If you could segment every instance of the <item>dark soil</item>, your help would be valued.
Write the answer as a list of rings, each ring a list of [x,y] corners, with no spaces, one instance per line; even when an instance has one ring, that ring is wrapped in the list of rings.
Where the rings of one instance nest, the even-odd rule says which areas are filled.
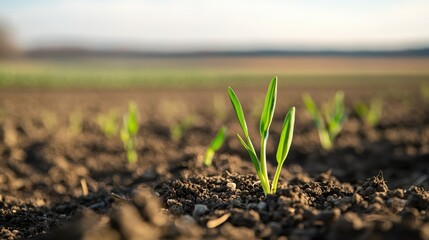
[[[175,90],[161,89],[96,91],[92,90],[44,90],[34,91],[18,89],[0,90],[0,238],[5,239],[429,239],[429,104],[422,99],[416,86],[403,85],[395,88],[380,86],[345,88],[349,119],[331,151],[321,151],[316,131],[299,98],[303,92],[310,92],[318,102],[328,99],[336,89],[328,87],[310,88],[280,88],[277,109],[268,144],[269,174],[273,177],[276,165],[274,153],[284,115],[291,105],[297,106],[295,134],[292,146],[281,176],[277,193],[265,197],[248,156],[234,135],[241,132],[224,89]],[[115,108],[121,114],[125,112],[129,100],[135,100],[140,110],[141,126],[138,138],[138,164],[128,164],[119,137],[106,138],[95,122],[97,115]],[[372,97],[384,98],[384,116],[379,125],[373,128],[367,126],[353,114],[351,106],[356,100],[368,101]],[[263,101],[264,87],[260,89],[235,88],[246,113],[251,136],[258,143],[258,117],[250,114],[257,101]],[[229,137],[208,168],[201,164],[206,147],[223,123],[229,128]],[[178,142],[171,139],[169,127],[190,115],[195,119]],[[74,132],[69,129],[69,115],[79,111],[83,117],[82,132]],[[222,120],[222,111],[214,111],[213,98],[223,98],[226,118]]]

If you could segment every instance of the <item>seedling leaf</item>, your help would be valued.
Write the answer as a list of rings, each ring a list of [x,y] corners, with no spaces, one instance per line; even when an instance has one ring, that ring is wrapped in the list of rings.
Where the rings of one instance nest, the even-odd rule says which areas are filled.
[[[130,102],[129,105],[128,112],[124,115],[123,120],[123,126],[120,131],[120,137],[123,143],[126,153],[127,159],[129,163],[135,163],[137,160],[136,144],[137,142],[137,133],[139,129],[138,110],[137,106],[134,102]]]
[[[244,133],[246,138],[248,138],[249,134],[248,135],[248,130],[245,119],[242,107],[235,93],[232,89],[233,88],[229,87],[228,90],[229,97],[232,104],[238,120],[241,127]]]
[[[222,145],[226,137],[227,129],[224,125],[218,132],[217,134],[211,143],[209,147],[215,151],[219,150],[219,149]]]
[[[261,172],[261,169],[260,164],[258,158],[256,154],[244,141],[238,133],[237,135],[239,140],[243,146],[248,152],[251,158],[251,159],[256,171],[259,172]]]
[[[210,144],[207,150],[205,155],[204,162],[203,162],[205,166],[210,166],[215,153],[222,145],[226,137],[227,129],[224,125],[218,132],[217,134]]]
[[[285,160],[287,156],[292,142],[293,134],[295,119],[295,107],[292,107],[288,112],[285,118],[282,129],[279,142],[276,156],[278,164],[282,164]]]
[[[267,137],[269,128],[271,124],[273,117],[274,113],[277,94],[277,77],[274,77],[271,82],[268,89],[263,110],[261,117],[260,124],[260,132],[262,137],[265,138]]]
[[[366,104],[362,102],[356,102],[354,105],[354,109],[357,115],[368,125],[373,127],[379,123],[382,117],[383,107],[383,103],[381,99],[372,99],[368,106],[367,104]]]
[[[139,126],[138,115],[138,111],[137,106],[134,102],[130,102],[129,107],[129,111],[127,117],[127,125],[128,131],[130,134],[131,135],[135,135],[138,131]]]
[[[318,130],[319,136],[320,141],[323,148],[327,150],[331,148],[334,141],[336,137],[342,129],[342,125],[346,117],[344,105],[344,94],[342,91],[338,91],[331,102],[323,104],[322,111],[319,110],[310,96],[311,95],[305,94],[303,96],[303,101],[309,113],[313,119],[314,124]]]

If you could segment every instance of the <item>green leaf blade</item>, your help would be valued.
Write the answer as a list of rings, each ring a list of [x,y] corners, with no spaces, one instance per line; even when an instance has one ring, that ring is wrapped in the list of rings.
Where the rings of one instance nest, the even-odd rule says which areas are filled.
[[[307,110],[310,114],[312,116],[318,115],[317,114],[318,110],[313,100],[309,94],[306,93],[302,96],[304,104]]]
[[[285,118],[281,133],[277,151],[276,158],[279,165],[283,164],[288,154],[290,147],[292,143],[293,135],[295,120],[295,107],[292,107],[288,112]]]
[[[334,121],[340,124],[344,121],[345,117],[344,97],[344,92],[340,91],[337,91],[334,98],[333,121]]]
[[[324,121],[320,111],[317,107],[313,100],[309,94],[305,93],[302,98],[303,98],[303,101],[306,108],[313,120],[314,124],[318,130],[323,130],[325,127],[326,129],[325,122],[326,121]]]
[[[139,128],[138,111],[137,106],[134,102],[130,102],[129,106],[129,110],[126,120],[127,127],[129,134],[133,136],[137,134]]]
[[[271,81],[271,82],[267,91],[265,102],[263,109],[260,122],[260,132],[262,137],[266,138],[267,134],[268,136],[268,131],[272,121],[274,114],[275,107],[277,94],[277,77],[274,77]]]
[[[214,139],[212,141],[210,145],[209,144],[209,148],[213,150],[213,151],[217,151],[222,145],[226,137],[227,131],[227,129],[224,125],[218,132]]]
[[[241,127],[243,131],[246,138],[249,138],[248,130],[244,115],[243,110],[241,104],[236,95],[234,91],[233,91],[231,87],[229,87],[228,90],[229,97],[232,104],[238,120]]]
[[[259,160],[256,154],[244,141],[238,133],[237,135],[239,140],[243,146],[248,152],[251,158],[253,164],[258,174],[262,172],[261,170],[261,166],[260,165]]]

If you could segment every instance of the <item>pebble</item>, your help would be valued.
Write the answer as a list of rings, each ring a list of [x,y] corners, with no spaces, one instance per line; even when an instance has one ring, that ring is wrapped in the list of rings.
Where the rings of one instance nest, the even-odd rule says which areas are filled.
[[[194,210],[193,213],[194,218],[196,216],[200,216],[204,214],[209,210],[207,206],[203,204],[195,204]]]
[[[262,211],[267,209],[267,203],[265,202],[259,202],[257,205],[257,209],[260,211]]]
[[[228,189],[233,190],[237,189],[236,188],[236,184],[232,182],[228,182],[226,185]]]

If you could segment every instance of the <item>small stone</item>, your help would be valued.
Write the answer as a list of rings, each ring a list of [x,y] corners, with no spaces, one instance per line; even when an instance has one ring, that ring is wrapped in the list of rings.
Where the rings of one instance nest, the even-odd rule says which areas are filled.
[[[204,214],[209,210],[207,206],[203,204],[196,204],[194,208],[193,214],[194,218],[196,216],[200,216]]]
[[[265,202],[259,202],[257,205],[257,209],[260,211],[266,210],[267,206],[267,203]]]
[[[236,188],[236,184],[232,182],[228,182],[226,185],[228,189],[233,190],[237,189]]]

